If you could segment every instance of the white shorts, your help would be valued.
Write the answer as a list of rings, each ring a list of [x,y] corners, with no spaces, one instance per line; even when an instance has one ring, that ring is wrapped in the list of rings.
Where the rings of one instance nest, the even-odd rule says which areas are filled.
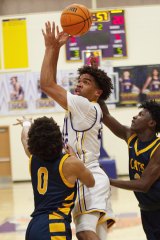
[[[100,217],[100,213],[98,212],[93,212],[91,213],[79,215],[76,219],[75,217],[76,233],[76,234],[80,232],[87,231],[91,231],[95,233],[99,238],[101,240],[107,239],[107,227],[106,223],[100,224],[98,224],[98,222]]]
[[[100,214],[99,212],[94,212],[92,213],[79,215],[79,217],[75,218],[76,232],[77,233],[83,231],[92,231],[96,233],[97,224],[99,220]]]
[[[74,219],[83,214],[94,212],[101,212],[100,217],[98,223],[104,223],[106,220],[108,227],[112,225],[115,221],[115,219],[111,206],[110,198],[111,196],[109,179],[105,172],[98,166],[90,168],[90,169],[95,179],[95,186],[92,188],[88,188],[84,185],[78,181],[77,197],[73,211],[73,215]]]

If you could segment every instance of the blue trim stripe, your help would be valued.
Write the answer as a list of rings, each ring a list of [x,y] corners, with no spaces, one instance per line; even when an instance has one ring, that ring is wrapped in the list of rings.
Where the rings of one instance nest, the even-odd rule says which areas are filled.
[[[95,124],[97,120],[97,115],[98,115],[96,107],[94,105],[94,108],[96,112],[95,120],[93,124],[92,124],[90,128],[83,130],[79,131],[74,128],[73,126],[72,119],[71,112],[69,112],[71,124],[72,129],[77,132],[84,132],[90,130]]]

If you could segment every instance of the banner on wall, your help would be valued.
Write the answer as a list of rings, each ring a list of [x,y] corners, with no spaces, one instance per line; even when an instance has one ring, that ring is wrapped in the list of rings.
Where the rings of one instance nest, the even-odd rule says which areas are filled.
[[[21,115],[29,113],[51,112],[56,111],[61,111],[61,107],[56,107],[56,103],[45,94],[40,91],[39,80],[39,73],[23,72],[17,72],[12,73],[0,74],[0,93],[1,91],[0,98],[0,114],[3,115]]]
[[[65,111],[56,102],[43,92],[41,91],[40,86],[40,72],[15,72],[13,73],[9,72],[0,74],[0,115],[18,115],[29,114],[44,113],[61,112]],[[57,72],[57,83],[67,90],[74,94],[75,85],[77,84],[78,74],[76,70],[61,70]],[[111,76],[114,87],[114,89],[110,97],[107,102],[114,103],[119,101],[119,90],[120,89],[116,88],[118,81],[118,73],[111,73]]]
[[[20,110],[27,109],[28,107],[27,101],[26,98],[25,86],[26,80],[26,75],[23,73],[10,74],[12,73],[8,74],[7,73],[5,77],[6,79],[7,87],[9,91],[9,96],[8,107],[9,111],[13,111],[18,109]]]
[[[145,65],[137,66],[115,67],[113,71],[118,73],[119,82],[120,96],[120,105],[137,105],[137,104],[146,100],[151,100],[155,99],[156,101],[160,102],[160,64],[155,64],[157,65]]]
[[[26,19],[24,18],[17,18],[15,19],[6,19],[2,20],[2,30],[3,44],[4,64],[4,68],[7,69],[23,68],[27,68],[29,67],[28,58],[28,53],[27,34],[27,26]]]

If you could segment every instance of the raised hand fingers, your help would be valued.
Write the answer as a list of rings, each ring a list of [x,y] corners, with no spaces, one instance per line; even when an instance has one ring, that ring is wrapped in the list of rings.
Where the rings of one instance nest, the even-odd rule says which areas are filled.
[[[12,124],[15,126],[18,125],[22,125],[23,121],[24,120],[16,119],[17,123]]]
[[[22,123],[26,121],[32,123],[32,118],[27,118],[24,116],[22,116],[22,119],[16,119],[17,123],[12,124],[15,125],[13,126],[20,125],[22,126],[24,124]]]
[[[51,31],[52,34],[55,38],[55,22],[52,22],[52,26]]]
[[[44,37],[45,42],[45,46],[48,47],[52,47],[59,48],[63,45],[65,44],[69,37],[70,36],[66,33],[62,31],[62,32],[59,31],[59,27],[57,26],[55,26],[55,22],[52,23],[52,27],[51,24],[49,21],[45,23],[45,30],[42,29],[42,33]]]
[[[57,35],[59,35],[60,31],[59,32],[59,27],[57,25],[56,28]]]
[[[51,26],[49,21],[45,23],[46,34],[47,34],[51,33]]]
[[[45,32],[42,28],[42,32],[44,36],[48,34],[53,34],[54,36],[55,32],[55,22],[52,23],[52,27],[51,24],[48,20],[45,24]]]

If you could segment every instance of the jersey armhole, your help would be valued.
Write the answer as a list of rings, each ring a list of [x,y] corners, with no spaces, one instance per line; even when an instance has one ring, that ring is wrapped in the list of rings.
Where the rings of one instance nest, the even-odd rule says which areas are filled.
[[[157,145],[152,151],[150,155],[150,159],[156,150],[160,145],[160,143],[157,144]]]
[[[63,156],[60,162],[59,167],[59,172],[62,180],[67,187],[72,188],[74,187],[74,184],[69,183],[67,179],[65,177],[63,173],[62,169],[64,162],[69,156],[69,154],[67,154]]]
[[[138,135],[134,134],[130,136],[127,141],[128,147],[130,143],[130,142]]]

